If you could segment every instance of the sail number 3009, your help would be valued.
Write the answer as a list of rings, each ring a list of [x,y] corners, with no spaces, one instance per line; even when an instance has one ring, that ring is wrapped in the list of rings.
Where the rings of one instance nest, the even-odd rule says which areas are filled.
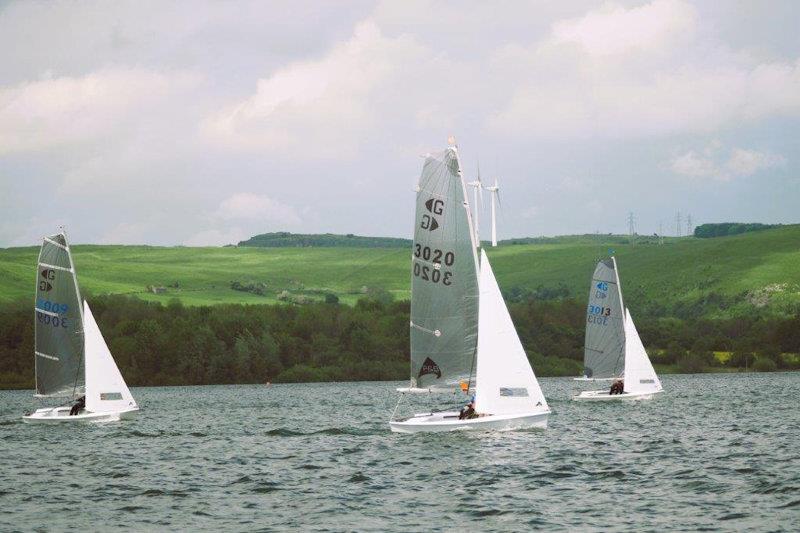
[[[414,276],[435,283],[441,283],[448,286],[451,285],[452,272],[440,270],[441,265],[452,266],[455,261],[455,255],[452,251],[444,252],[441,250],[415,244],[414,255],[416,258],[420,258],[426,261],[430,261],[436,265],[432,268],[430,265],[425,265],[415,262],[413,268]]]

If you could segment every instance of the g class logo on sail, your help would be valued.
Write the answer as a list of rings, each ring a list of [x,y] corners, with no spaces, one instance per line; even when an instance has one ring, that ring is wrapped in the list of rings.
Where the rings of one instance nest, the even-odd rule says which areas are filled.
[[[49,292],[52,288],[52,284],[47,280],[53,281],[55,277],[55,271],[52,269],[45,269],[41,271],[41,276],[46,279],[40,280],[39,285],[39,291]]]
[[[443,214],[444,203],[442,200],[431,198],[425,202],[425,206],[428,211],[433,214],[439,215]],[[421,228],[433,231],[439,227],[438,220],[431,215],[424,214],[421,223]]]
[[[597,290],[595,292],[595,298],[599,299],[603,299],[607,297],[608,286],[607,282],[601,282],[596,283]]]

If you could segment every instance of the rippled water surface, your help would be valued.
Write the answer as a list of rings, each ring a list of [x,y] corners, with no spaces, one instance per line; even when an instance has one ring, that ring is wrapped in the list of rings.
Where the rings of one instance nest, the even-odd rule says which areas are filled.
[[[800,528],[800,373],[664,376],[665,393],[651,401],[610,405],[580,404],[569,401],[574,382],[566,379],[540,380],[553,410],[547,431],[399,435],[389,432],[387,421],[395,402],[394,383],[377,383],[147,388],[132,391],[144,408],[138,420],[102,425],[52,427],[23,425],[18,416],[35,405],[30,392],[0,390],[0,530],[106,530],[116,527],[144,530],[272,530],[290,528],[339,531],[432,530],[524,530],[533,528],[599,530],[727,530],[751,528],[776,531]]]

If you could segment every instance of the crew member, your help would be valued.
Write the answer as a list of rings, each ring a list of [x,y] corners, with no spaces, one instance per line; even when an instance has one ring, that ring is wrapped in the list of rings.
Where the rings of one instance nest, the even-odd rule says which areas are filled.
[[[470,401],[464,408],[462,408],[459,414],[459,420],[469,419],[477,417],[474,407],[474,402]]]
[[[76,415],[85,408],[85,396],[81,396],[72,406],[69,414],[72,416]]]

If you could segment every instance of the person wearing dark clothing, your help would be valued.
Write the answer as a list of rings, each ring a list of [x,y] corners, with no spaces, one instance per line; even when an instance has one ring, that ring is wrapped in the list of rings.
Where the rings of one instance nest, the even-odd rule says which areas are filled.
[[[81,396],[72,406],[69,414],[72,416],[79,414],[85,407],[85,396]]]
[[[610,395],[621,394],[624,392],[624,385],[622,380],[616,380],[612,385],[610,391]]]
[[[477,415],[474,408],[474,403],[470,402],[468,405],[461,409],[459,415],[459,419],[461,420],[475,418]]]

